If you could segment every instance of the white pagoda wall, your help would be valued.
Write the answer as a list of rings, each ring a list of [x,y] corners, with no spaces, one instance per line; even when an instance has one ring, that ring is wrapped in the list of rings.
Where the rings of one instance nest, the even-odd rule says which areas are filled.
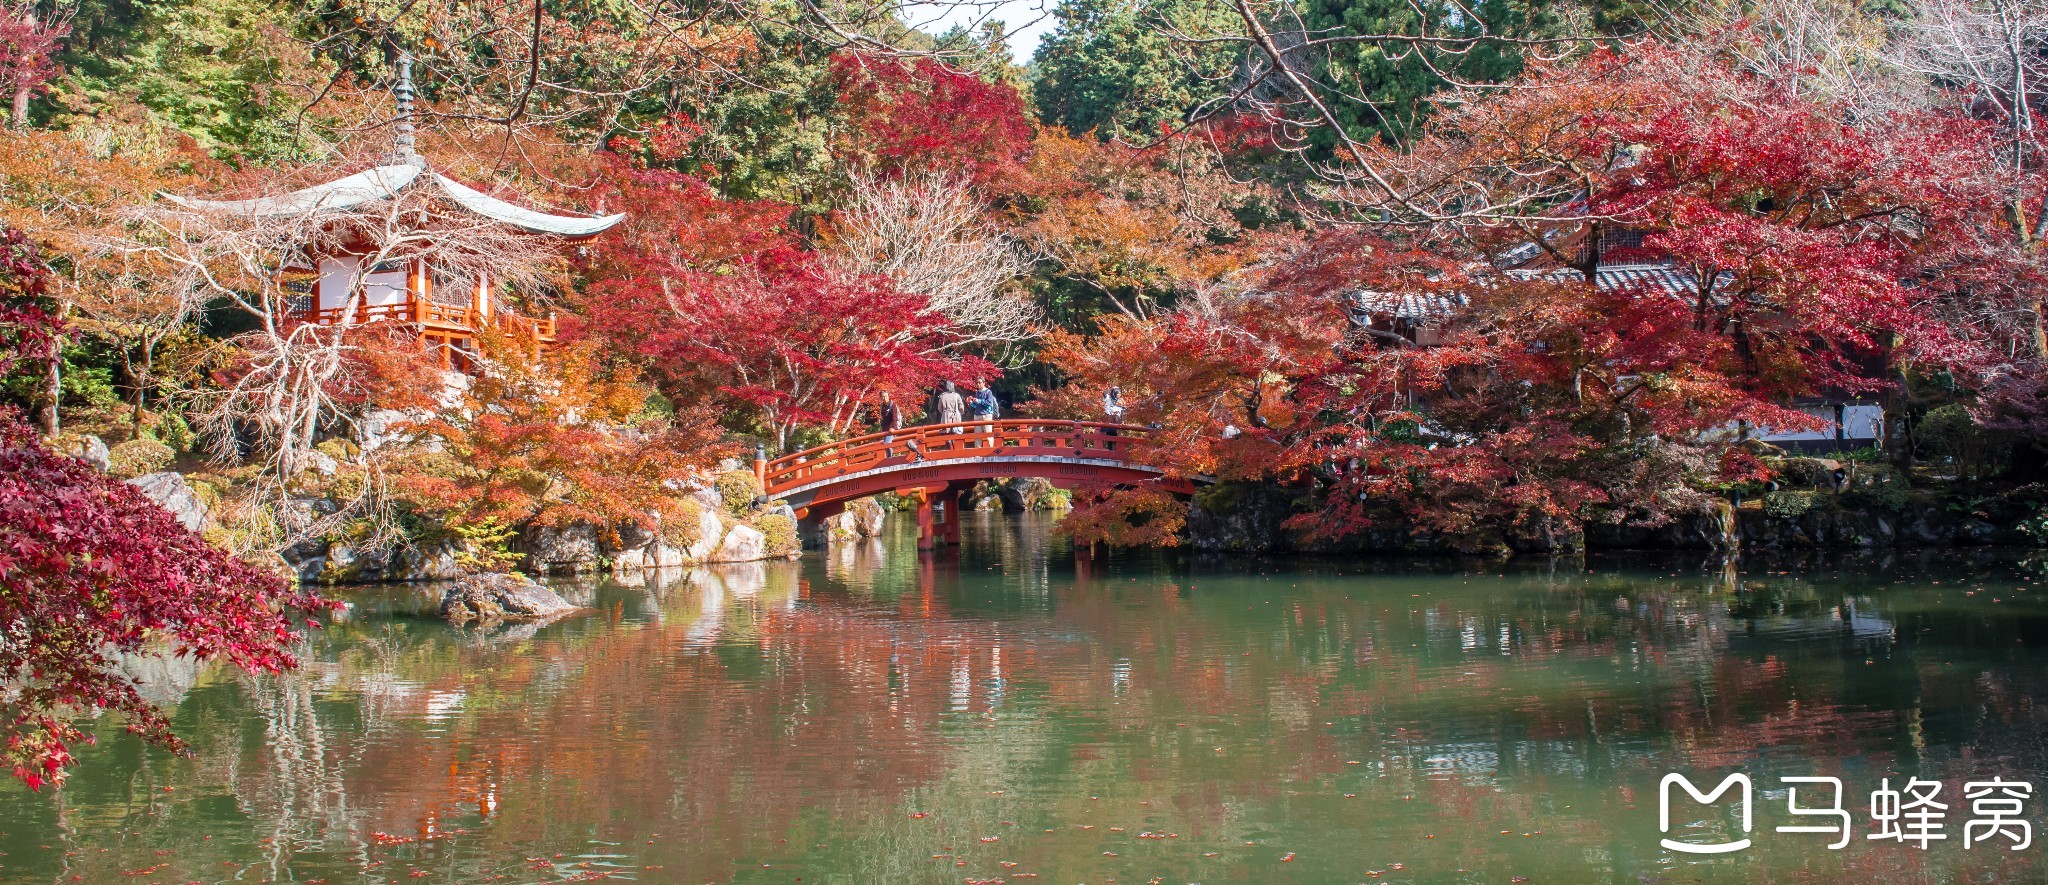
[[[323,258],[320,263],[317,289],[318,299],[317,308],[324,311],[338,309],[347,305],[350,287],[362,267],[361,259],[353,256]],[[362,290],[365,304],[369,306],[386,306],[404,304],[408,298],[407,274],[402,269],[369,273],[362,278]]]

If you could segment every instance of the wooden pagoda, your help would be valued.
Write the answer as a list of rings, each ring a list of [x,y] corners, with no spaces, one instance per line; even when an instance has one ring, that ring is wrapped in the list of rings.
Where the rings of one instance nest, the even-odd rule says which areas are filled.
[[[445,285],[446,274],[437,274],[431,248],[419,257],[365,267],[377,250],[344,242],[313,249],[303,265],[281,269],[286,275],[300,278],[292,287],[304,293],[290,308],[299,320],[324,326],[396,321],[414,330],[440,353],[443,367],[469,369],[476,334],[491,324],[521,329],[543,344],[554,342],[555,318],[521,317],[508,309],[488,271],[471,271],[456,286]],[[572,243],[588,240],[616,225],[625,215],[584,216],[551,214],[496,198],[434,170],[415,149],[412,125],[411,58],[401,57],[396,90],[399,124],[395,148],[388,162],[354,174],[278,196],[244,200],[208,200],[165,194],[173,202],[195,210],[261,219],[301,218],[322,213],[340,214],[431,188],[434,206],[469,216],[456,220],[471,225],[481,221],[521,233]]]

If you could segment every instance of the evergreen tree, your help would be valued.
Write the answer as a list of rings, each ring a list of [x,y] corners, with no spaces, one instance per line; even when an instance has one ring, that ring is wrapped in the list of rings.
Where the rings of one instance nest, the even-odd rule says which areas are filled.
[[[1227,32],[1234,18],[1228,6],[1213,0],[1066,0],[1055,9],[1056,31],[1045,38],[1034,56],[1032,93],[1042,123],[1062,126],[1077,135],[1092,132],[1104,139],[1122,137],[1145,141],[1183,118],[1201,104],[1227,95],[1237,55],[1231,48],[1182,45],[1168,32],[1175,30],[1188,34]]]

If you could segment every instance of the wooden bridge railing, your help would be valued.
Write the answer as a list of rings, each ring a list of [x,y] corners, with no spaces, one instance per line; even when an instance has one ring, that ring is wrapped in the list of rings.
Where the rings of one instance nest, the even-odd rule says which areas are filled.
[[[855,437],[767,461],[761,468],[761,478],[766,494],[772,497],[812,484],[885,466],[914,463],[933,464],[1001,456],[1062,457],[1132,461],[1133,443],[1148,433],[1144,427],[1098,422],[1023,419],[1000,419],[908,427],[889,434],[875,433]]]

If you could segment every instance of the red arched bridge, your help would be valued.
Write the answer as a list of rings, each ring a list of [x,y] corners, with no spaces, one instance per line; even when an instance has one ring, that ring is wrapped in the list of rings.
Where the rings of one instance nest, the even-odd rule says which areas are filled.
[[[945,504],[944,541],[958,542],[960,494],[983,480],[1014,477],[1041,477],[1061,488],[1106,484],[1153,483],[1175,493],[1191,494],[1199,477],[1187,478],[1137,460],[1147,428],[1129,425],[1076,421],[1008,419],[919,426],[856,437],[754,464],[767,496],[790,503],[800,519],[815,520],[839,513],[847,501],[890,491],[916,499],[920,548],[935,543],[933,503]]]

